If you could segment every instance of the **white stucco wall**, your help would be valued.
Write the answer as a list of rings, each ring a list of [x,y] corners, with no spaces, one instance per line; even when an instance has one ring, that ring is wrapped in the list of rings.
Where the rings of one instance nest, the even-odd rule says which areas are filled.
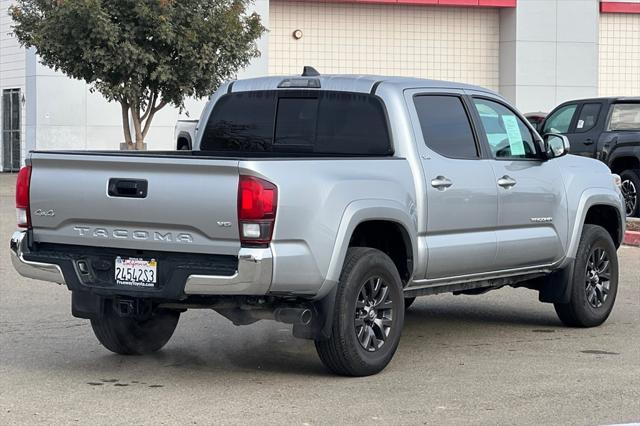
[[[274,74],[299,74],[305,65],[315,66],[320,73],[339,73],[395,75],[439,79],[475,84],[497,90],[499,85],[499,14],[498,9],[351,3],[350,4],[320,1],[272,0],[270,16],[269,73]],[[298,28],[304,35],[297,41],[292,35]]]
[[[501,10],[500,55],[500,92],[514,102],[523,112],[548,111],[565,100],[597,96],[598,90],[598,32],[599,4],[598,0],[518,0],[517,8]]]

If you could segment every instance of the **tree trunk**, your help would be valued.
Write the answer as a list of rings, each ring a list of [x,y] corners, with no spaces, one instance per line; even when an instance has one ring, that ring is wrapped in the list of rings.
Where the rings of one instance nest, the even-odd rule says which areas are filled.
[[[132,119],[134,127],[135,137],[135,150],[144,150],[144,138],[142,130],[142,123],[140,117],[140,111],[139,107],[134,107],[132,111]]]
[[[130,108],[127,102],[121,101],[122,119],[123,129],[125,141],[128,151],[134,148],[132,141],[131,134],[129,119],[129,112]]]
[[[123,123],[128,149],[145,150],[145,139],[150,128],[151,123],[156,113],[165,106],[167,105],[167,101],[160,101],[156,106],[157,95],[154,95],[146,107],[146,111],[142,113],[140,105],[135,105],[131,106],[126,103],[122,103],[123,113]],[[135,144],[132,138],[128,118],[128,111],[131,110],[131,120],[133,124],[135,139]],[[128,119],[125,121],[125,115]]]

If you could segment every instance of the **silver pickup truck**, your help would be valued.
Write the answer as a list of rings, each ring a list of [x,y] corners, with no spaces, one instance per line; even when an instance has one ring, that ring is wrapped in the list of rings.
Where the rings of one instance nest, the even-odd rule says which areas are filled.
[[[321,75],[308,69],[300,76],[258,78],[227,83],[212,97],[199,122],[203,124],[191,151],[153,152],[32,152],[18,177],[16,199],[19,230],[11,239],[14,266],[22,276],[64,284],[72,291],[72,315],[90,320],[97,339],[108,349],[119,354],[141,354],[159,350],[170,339],[181,313],[188,309],[213,309],[239,326],[267,318],[293,325],[294,336],[313,339],[322,362],[336,374],[359,376],[376,374],[389,363],[399,343],[405,312],[417,296],[441,293],[476,294],[506,286],[523,287],[538,291],[540,301],[553,303],[561,321],[568,326],[593,327],[604,322],[613,308],[618,282],[617,248],[625,231],[624,210],[618,177],[599,161],[570,155],[567,138],[557,135],[539,136],[516,109],[495,92],[464,84],[398,77]]]

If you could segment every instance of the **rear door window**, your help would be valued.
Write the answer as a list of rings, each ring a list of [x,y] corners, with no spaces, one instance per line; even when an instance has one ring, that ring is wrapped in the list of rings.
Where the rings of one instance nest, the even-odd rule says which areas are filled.
[[[575,133],[583,133],[587,132],[595,127],[598,119],[601,107],[601,104],[597,103],[588,103],[583,105],[579,115],[576,124]]]
[[[473,159],[478,158],[479,154],[469,118],[460,97],[449,95],[419,95],[414,97],[414,101],[425,143],[432,150],[446,157],[460,159]]]
[[[218,151],[242,153],[256,153],[328,155],[353,155],[384,156],[393,154],[385,109],[380,99],[367,93],[297,90],[240,92],[225,95],[216,103],[205,127],[200,147],[201,151]]]
[[[640,130],[640,103],[618,103],[611,106],[612,107],[609,121],[608,130],[614,131],[635,130]]]

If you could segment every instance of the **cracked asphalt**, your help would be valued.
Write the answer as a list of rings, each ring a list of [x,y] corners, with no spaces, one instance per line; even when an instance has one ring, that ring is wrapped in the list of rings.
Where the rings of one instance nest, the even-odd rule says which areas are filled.
[[[331,376],[321,365],[312,342],[293,338],[288,326],[264,321],[247,327],[236,327],[212,311],[190,311],[183,315],[175,335],[165,349],[150,357],[123,357],[112,354],[98,344],[87,321],[70,316],[70,293],[62,286],[20,278],[10,265],[8,242],[14,227],[13,176],[0,174],[0,424],[304,424],[593,424],[640,422],[640,248],[622,247],[619,252],[621,269],[619,294],[612,316],[601,328],[573,329],[562,327],[551,305],[538,303],[536,293],[525,289],[504,289],[477,296],[432,296],[419,299],[408,313],[400,346],[390,366],[377,376],[356,379]]]

